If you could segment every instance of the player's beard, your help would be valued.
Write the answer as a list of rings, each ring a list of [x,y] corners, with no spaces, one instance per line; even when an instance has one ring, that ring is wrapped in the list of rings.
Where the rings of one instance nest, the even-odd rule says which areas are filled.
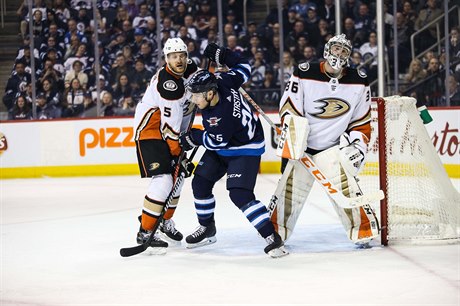
[[[187,67],[187,61],[180,66],[169,64],[169,67],[170,69],[174,74],[182,76],[184,73]]]

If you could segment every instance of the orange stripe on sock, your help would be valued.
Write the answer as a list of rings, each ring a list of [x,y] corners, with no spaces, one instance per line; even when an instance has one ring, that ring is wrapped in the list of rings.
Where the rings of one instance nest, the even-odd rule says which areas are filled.
[[[149,231],[153,230],[155,224],[158,219],[158,218],[150,216],[143,212],[142,215],[141,225],[143,229]]]

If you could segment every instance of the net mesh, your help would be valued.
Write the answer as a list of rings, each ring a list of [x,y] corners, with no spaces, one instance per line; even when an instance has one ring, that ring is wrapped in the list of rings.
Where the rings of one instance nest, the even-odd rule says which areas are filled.
[[[360,175],[360,182],[364,192],[379,189],[379,154],[386,152],[387,166],[385,170],[387,185],[387,195],[388,241],[415,241],[449,239],[458,239],[460,235],[460,195],[454,187],[445,170],[419,115],[416,105],[416,100],[412,98],[395,96],[384,99],[385,107],[385,120],[380,120],[381,124],[385,124],[386,141],[385,146],[379,146],[377,104],[374,99],[372,107],[372,136],[370,141],[366,167]]]

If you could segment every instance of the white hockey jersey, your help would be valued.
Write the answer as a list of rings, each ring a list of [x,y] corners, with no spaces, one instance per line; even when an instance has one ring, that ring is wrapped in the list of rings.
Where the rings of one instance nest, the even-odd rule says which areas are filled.
[[[183,77],[179,77],[172,73],[166,64],[153,76],[147,89],[141,101],[137,106],[134,118],[135,140],[156,139],[162,139],[166,141],[170,149],[170,153],[174,156],[179,155],[181,149],[178,140],[180,132],[187,126],[192,107],[190,102],[186,98],[184,85],[191,76],[198,68],[190,59]]]
[[[308,148],[318,151],[324,150],[338,144],[340,136],[345,132],[358,131],[365,135],[364,140],[370,139],[371,126],[370,125],[371,115],[370,111],[371,99],[367,76],[355,69],[345,68],[337,83],[326,74],[324,68],[325,61],[320,63],[302,63],[297,66],[286,86],[285,91],[280,101],[280,114],[281,120],[288,114],[306,117],[310,125],[310,131],[308,139]]]

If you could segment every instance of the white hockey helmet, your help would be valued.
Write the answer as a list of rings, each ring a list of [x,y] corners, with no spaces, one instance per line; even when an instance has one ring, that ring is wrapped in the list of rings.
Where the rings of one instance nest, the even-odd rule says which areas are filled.
[[[331,66],[334,70],[339,70],[346,66],[347,66],[349,57],[350,57],[352,48],[351,42],[346,38],[345,34],[340,34],[333,37],[326,43],[323,56]],[[340,52],[333,51],[333,46],[340,46]]]
[[[181,38],[169,38],[165,43],[163,50],[163,51],[165,58],[166,63],[168,63],[168,54],[176,52],[185,52],[188,58],[188,49],[186,45]]]

